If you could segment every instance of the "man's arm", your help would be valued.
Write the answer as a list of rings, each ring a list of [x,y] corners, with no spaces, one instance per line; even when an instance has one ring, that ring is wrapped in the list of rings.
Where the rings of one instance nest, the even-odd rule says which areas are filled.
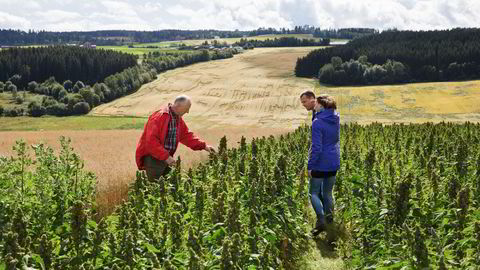
[[[182,121],[181,120],[182,128],[182,134],[180,134],[180,142],[193,150],[205,150],[209,152],[215,152],[214,148],[212,146],[208,145],[203,141],[198,138],[193,132],[189,131],[189,130],[186,124]]]

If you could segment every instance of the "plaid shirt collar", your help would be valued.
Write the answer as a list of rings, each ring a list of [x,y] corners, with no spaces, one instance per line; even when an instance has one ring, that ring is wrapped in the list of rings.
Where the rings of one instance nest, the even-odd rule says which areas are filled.
[[[175,120],[179,119],[178,118],[178,116],[172,109],[172,104],[168,104],[168,108],[169,114],[170,114],[172,118],[176,118]]]
[[[170,152],[170,154],[174,153],[176,149],[176,141],[177,125],[178,117],[172,109],[170,103],[169,106],[169,110],[170,120],[168,124],[167,136],[166,136],[164,144],[164,148]]]

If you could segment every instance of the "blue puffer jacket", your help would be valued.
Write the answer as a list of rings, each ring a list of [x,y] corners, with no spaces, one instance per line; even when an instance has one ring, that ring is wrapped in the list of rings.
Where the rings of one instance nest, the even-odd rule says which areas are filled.
[[[340,167],[340,145],[339,141],[340,131],[340,119],[338,113],[332,109],[325,109],[315,114],[315,118],[312,124],[312,145],[308,163],[308,170],[311,170],[323,172],[328,172],[337,171]]]

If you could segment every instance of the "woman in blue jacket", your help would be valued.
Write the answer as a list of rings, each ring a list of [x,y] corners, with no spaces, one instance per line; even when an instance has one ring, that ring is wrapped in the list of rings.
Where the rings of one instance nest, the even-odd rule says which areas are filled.
[[[316,225],[312,232],[314,236],[325,230],[326,223],[333,223],[334,200],[332,192],[336,179],[336,173],[340,166],[340,145],[339,141],[340,129],[340,119],[336,109],[336,103],[332,96],[322,96],[317,99],[317,103],[315,107],[315,116],[312,125],[312,143],[308,163],[308,168],[310,179],[310,188],[311,202],[317,217]]]

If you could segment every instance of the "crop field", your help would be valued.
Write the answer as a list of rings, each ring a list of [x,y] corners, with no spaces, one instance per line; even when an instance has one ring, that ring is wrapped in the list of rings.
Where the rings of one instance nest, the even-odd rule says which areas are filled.
[[[315,47],[292,48],[257,48],[229,59],[200,63],[158,74],[158,79],[145,85],[135,93],[95,108],[89,115],[76,117],[0,118],[0,156],[13,156],[15,141],[22,138],[30,145],[44,142],[53,147],[55,154],[62,155],[61,135],[71,138],[75,153],[85,161],[84,169],[97,175],[95,193],[90,190],[88,174],[78,171],[86,179],[85,194],[69,193],[64,182],[66,206],[79,210],[79,199],[87,204],[94,200],[97,204],[96,213],[78,212],[90,221],[81,227],[69,227],[74,214],[65,211],[65,225],[45,223],[31,212],[25,213],[9,204],[0,204],[1,209],[37,228],[56,228],[54,232],[44,232],[56,248],[50,252],[50,260],[58,265],[75,265],[83,259],[89,266],[118,267],[168,267],[172,264],[182,269],[201,263],[210,267],[227,267],[229,256],[241,254],[234,259],[237,264],[290,269],[317,269],[319,265],[331,265],[331,269],[340,269],[346,265],[361,268],[420,268],[426,265],[444,265],[448,268],[467,268],[480,264],[478,245],[480,239],[479,187],[478,124],[360,125],[353,124],[341,126],[342,164],[336,187],[338,211],[335,231],[307,243],[308,231],[314,221],[306,198],[305,165],[309,139],[308,128],[302,128],[282,139],[258,139],[258,147],[239,144],[243,135],[248,141],[255,137],[286,134],[309,122],[310,116],[299,103],[299,94],[308,89],[332,95],[337,99],[342,122],[368,124],[374,122],[391,123],[458,122],[480,122],[480,81],[451,82],[359,87],[330,87],[318,84],[317,80],[293,77],[295,60]],[[181,93],[192,97],[193,105],[189,114],[184,117],[190,129],[213,146],[220,147],[219,139],[226,135],[228,150],[211,159],[206,152],[194,152],[181,146],[177,152],[185,173],[172,176],[166,187],[155,186],[146,191],[141,178],[135,175],[135,147],[149,114]],[[29,149],[29,156],[35,148],[44,167],[34,167],[38,174],[22,171],[24,177],[18,177],[21,159],[14,160],[0,159],[6,169],[0,172],[0,176],[12,181],[5,184],[5,199],[13,203],[31,188],[43,185],[54,193],[54,184],[40,181],[49,172],[51,155],[37,147]],[[127,203],[109,218],[108,224],[98,225],[92,221],[113,212],[113,207],[128,199]],[[298,268],[299,245],[306,248],[307,264]],[[250,209],[260,197],[268,208],[259,209],[255,218]],[[70,174],[69,165],[81,170],[84,166],[74,157],[61,173]],[[46,244],[41,232],[34,232],[32,247]],[[287,205],[277,205],[268,195],[277,192],[283,196]],[[63,198],[43,196],[41,203],[58,202]],[[151,223],[160,218],[162,231],[152,231]],[[281,185],[274,191],[267,189],[283,174]],[[32,201],[46,215],[60,207],[44,208]],[[179,187],[176,176],[193,180]],[[14,228],[11,222],[3,218],[0,210],[0,222],[7,224],[4,228]],[[59,248],[61,241],[76,243],[75,247]],[[192,235],[204,235],[203,243],[197,245]],[[223,216],[214,216],[212,209],[225,209]],[[262,240],[259,246],[250,245],[257,234]],[[14,234],[8,234],[5,243],[15,243]],[[181,191],[179,196],[165,193],[165,189]],[[176,235],[171,226],[181,226],[184,230]],[[256,223],[263,224],[258,232],[250,231]],[[30,181],[26,191],[20,189],[24,180]],[[243,226],[237,227],[234,217],[241,218]],[[32,258],[43,257],[31,248]],[[285,217],[277,208],[290,209]],[[138,210],[147,213],[142,217],[132,214]],[[110,240],[93,239],[94,233]],[[252,185],[263,185],[256,194]],[[77,235],[87,231],[89,237],[82,238]],[[206,197],[195,197],[202,189]],[[253,165],[255,154],[261,163]],[[193,221],[206,218],[201,225]],[[190,167],[193,175],[184,175]],[[293,196],[300,201],[287,202]],[[97,248],[104,250],[101,254],[94,253]],[[136,178],[138,185],[129,189]]]
[[[202,126],[225,126],[238,125],[280,127],[296,127],[307,119],[307,113],[298,101],[298,95],[305,89],[313,89],[317,94],[326,93],[334,96],[337,100],[343,121],[364,123],[379,122],[432,122],[449,121],[458,122],[469,121],[478,122],[480,118],[480,108],[477,104],[480,97],[480,81],[450,82],[358,87],[329,87],[318,84],[315,80],[294,77],[292,71],[296,58],[307,53],[311,48],[258,48],[225,60],[198,64],[166,72],[159,75],[157,80],[145,85],[136,93],[95,108],[92,115],[116,115],[147,116],[160,105],[170,101],[177,95],[184,93],[190,95],[193,99],[192,111],[187,117],[193,123],[198,123]]]
[[[448,121],[453,122],[463,122],[467,121],[480,122],[480,107],[477,103],[480,99],[480,81],[476,81],[445,82],[423,83],[418,83],[399,85],[366,86],[362,87],[328,87],[317,84],[315,88],[316,92],[329,94],[335,96],[339,102],[344,121],[349,122],[369,123],[374,122],[390,123],[395,122],[415,123]]]
[[[206,41],[210,44],[215,40],[220,43],[224,43],[225,42],[230,45],[236,42],[240,41],[241,38],[221,38],[219,39],[209,39],[187,40],[169,41],[150,43],[133,43],[134,48],[129,48],[128,45],[118,46],[97,46],[97,48],[102,49],[116,50],[117,51],[133,54],[142,57],[143,54],[151,52],[168,52],[185,53],[191,51],[185,50],[177,50],[180,45],[184,44],[188,46],[193,46],[200,45]],[[301,39],[320,39],[318,38],[314,38],[312,34],[283,34],[281,35],[262,35],[258,36],[246,37],[248,39],[264,40],[285,37],[295,37]],[[349,40],[339,39],[331,39],[332,42],[346,42]],[[145,48],[148,46],[154,46],[159,48]]]
[[[237,55],[233,58],[197,64],[159,74],[157,80],[143,86],[135,93],[129,96],[95,108],[90,114],[95,115],[114,115],[147,116],[161,105],[169,102],[180,94],[186,94],[192,97],[193,105],[190,113],[184,118],[195,126],[204,127],[248,126],[253,128],[259,126],[273,128],[295,128],[304,122],[308,118],[307,113],[299,102],[299,94],[306,89],[313,89],[314,80],[295,78],[292,70],[297,58],[304,55],[317,47],[303,47],[301,48],[259,48]]]
[[[160,48],[130,48],[126,45],[122,46],[99,46],[96,48],[101,49],[112,50],[125,53],[136,55],[141,59],[142,59],[144,54],[153,53],[153,52],[174,53],[180,54],[183,53],[189,53],[192,51],[188,50],[178,50],[175,48],[164,47]]]
[[[433,267],[443,269],[473,269],[480,264],[480,213],[479,209],[480,187],[479,124],[429,124],[406,125],[350,124],[341,126],[341,165],[335,186],[336,201],[335,222],[327,227],[326,233],[312,239],[309,232],[314,219],[309,208],[306,162],[308,158],[310,128],[305,126],[279,138],[258,138],[247,144],[245,138],[234,148],[228,147],[225,138],[220,141],[217,155],[213,155],[203,164],[182,172],[183,164],[179,162],[170,176],[158,183],[146,183],[145,175],[137,174],[135,182],[128,190],[128,201],[107,218],[97,223],[95,211],[90,207],[95,195],[93,177],[82,170],[83,166],[66,141],[62,140],[58,155],[42,144],[34,147],[37,164],[32,167],[32,159],[26,152],[26,144],[16,143],[16,158],[0,160],[2,185],[0,189],[0,229],[4,236],[0,241],[4,256],[0,264],[7,267],[18,266],[75,269],[80,267],[117,269],[156,268],[197,269],[207,268],[234,269],[318,269],[320,264],[313,265],[304,261],[304,256],[314,250],[323,250],[322,256],[334,259],[339,263],[328,264],[332,269],[351,268],[421,269]]]
[[[65,118],[55,118],[37,119],[43,122],[39,131],[1,131],[0,156],[9,156],[13,154],[12,147],[17,140],[22,139],[26,141],[28,145],[44,143],[58,150],[60,146],[59,139],[61,135],[72,139],[72,146],[79,155],[85,162],[85,168],[95,173],[98,178],[97,195],[97,202],[101,213],[106,214],[112,211],[114,207],[126,198],[127,187],[135,178],[136,167],[135,160],[135,149],[142,132],[146,118],[108,117],[78,117],[69,123],[71,117]],[[217,146],[220,138],[225,135],[228,139],[230,148],[236,146],[242,135],[249,139],[254,137],[284,134],[290,129],[269,129],[260,127],[254,130],[238,127],[227,129],[190,129],[196,134],[212,145]],[[182,158],[184,167],[188,168],[206,159],[209,155],[205,151],[195,152],[181,145],[175,155]],[[20,130],[24,127],[33,127],[31,125],[20,122],[29,120],[25,118],[17,118],[18,123],[12,126]],[[123,126],[128,126],[129,130],[119,130]],[[53,121],[49,126],[46,122]]]
[[[0,131],[59,131],[59,132],[67,130],[111,130],[115,129],[119,130],[134,129],[143,129],[145,123],[147,119],[146,117],[125,117],[121,116],[117,117],[116,116],[108,117],[84,116],[58,117],[54,116],[32,117],[27,117],[2,117],[0,123]]]

